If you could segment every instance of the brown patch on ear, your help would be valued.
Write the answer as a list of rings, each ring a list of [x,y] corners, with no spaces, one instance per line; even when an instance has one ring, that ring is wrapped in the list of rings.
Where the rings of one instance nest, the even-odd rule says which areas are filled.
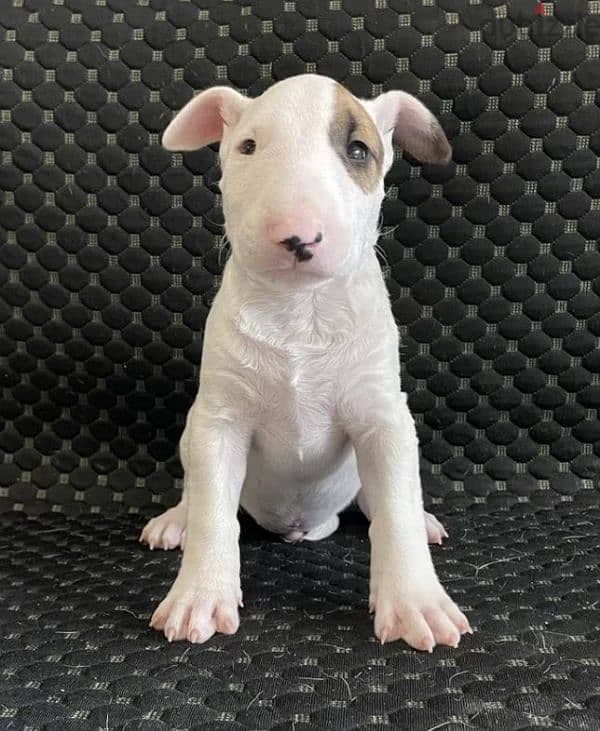
[[[372,192],[377,186],[382,176],[384,152],[381,137],[378,130],[369,114],[350,92],[340,85],[336,83],[334,95],[334,109],[329,131],[329,135],[332,146],[339,156],[350,176],[359,187],[366,193]],[[370,154],[364,162],[352,161],[347,154],[347,145],[353,141],[361,141],[368,147]]]
[[[452,155],[452,148],[443,129],[437,120],[433,116],[431,126],[427,129],[413,130],[415,129],[404,130],[400,121],[393,135],[393,144],[407,151],[420,162],[427,163],[448,163]]]
[[[448,163],[452,157],[452,148],[448,140],[444,131],[436,120],[433,131],[432,148],[431,153],[432,151],[430,162],[439,163]]]

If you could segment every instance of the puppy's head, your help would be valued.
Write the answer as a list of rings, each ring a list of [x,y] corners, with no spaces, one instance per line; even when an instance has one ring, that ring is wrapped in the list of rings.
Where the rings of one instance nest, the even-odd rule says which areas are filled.
[[[330,78],[307,74],[293,77],[272,86],[258,98],[249,99],[227,87],[214,87],[196,96],[175,117],[164,133],[163,144],[169,150],[193,150],[220,140],[221,182],[227,234],[238,262],[250,273],[300,283],[348,274],[357,265],[366,246],[372,246],[384,191],[383,179],[393,160],[393,146],[400,146],[420,161],[444,163],[450,159],[451,149],[442,128],[426,107],[406,92],[390,91],[371,101],[359,100]]]

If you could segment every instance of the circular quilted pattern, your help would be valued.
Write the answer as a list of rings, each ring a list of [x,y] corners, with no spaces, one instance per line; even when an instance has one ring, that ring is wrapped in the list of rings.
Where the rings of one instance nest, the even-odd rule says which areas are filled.
[[[205,644],[170,643],[147,626],[150,614],[174,577],[179,561],[178,553],[150,552],[135,541],[141,522],[133,526],[130,515],[112,518],[85,515],[73,520],[56,514],[28,520],[13,512],[1,521],[0,610],[0,727],[8,729],[124,729],[342,729],[382,728],[427,731],[437,728],[507,731],[543,728],[595,731],[600,725],[598,648],[599,544],[597,492],[591,500],[577,499],[546,511],[530,504],[503,511],[477,508],[444,518],[450,539],[432,552],[440,577],[470,618],[475,635],[464,636],[458,649],[436,648],[432,654],[417,652],[398,642],[382,645],[374,638],[368,610],[368,538],[365,518],[347,515],[338,534],[320,543],[289,545],[243,522],[241,544],[244,602],[238,634],[213,638]],[[510,488],[517,494],[525,488],[519,479]]]
[[[176,500],[181,472],[176,446],[196,390],[204,322],[225,260],[215,149],[172,155],[160,148],[160,135],[172,116],[198,90],[224,82],[255,96],[277,80],[303,71],[330,75],[365,98],[398,87],[418,95],[440,119],[454,146],[453,163],[447,167],[421,166],[400,156],[388,178],[380,253],[402,339],[403,382],[419,427],[426,489],[439,498],[461,493],[476,501],[500,492],[518,501],[538,494],[551,501],[597,484],[600,466],[598,338],[600,334],[599,169],[600,5],[583,0],[536,4],[534,0],[444,0],[371,0],[216,2],[62,0],[54,4],[23,0],[0,12],[0,187],[4,194],[0,211],[0,450],[0,499],[4,505],[39,513],[49,503],[66,512],[113,507],[132,511]]]

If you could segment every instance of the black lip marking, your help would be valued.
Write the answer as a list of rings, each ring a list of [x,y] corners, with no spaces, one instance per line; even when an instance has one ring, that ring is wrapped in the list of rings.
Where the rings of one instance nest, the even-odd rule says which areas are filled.
[[[298,261],[305,261],[309,260],[314,256],[311,252],[306,250],[306,247],[310,244],[303,243],[298,236],[293,236],[285,239],[280,242],[284,245],[289,252],[293,252]],[[309,243],[319,243],[322,239],[322,235],[319,231],[314,241]]]

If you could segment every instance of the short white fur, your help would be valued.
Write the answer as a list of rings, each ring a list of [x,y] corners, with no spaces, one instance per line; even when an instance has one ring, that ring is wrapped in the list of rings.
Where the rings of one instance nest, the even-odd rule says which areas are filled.
[[[370,194],[358,187],[329,143],[328,131],[334,114],[335,81],[304,74],[279,83],[253,101],[219,87],[200,94],[176,116],[162,138],[168,149],[193,149],[219,139],[224,213],[232,251],[206,325],[198,396],[189,412],[179,448],[185,476],[182,503],[149,522],[140,537],[154,548],[185,544],[181,566],[171,590],[156,610],[150,623],[171,639],[203,642],[216,632],[235,632],[241,603],[238,506],[245,508],[261,525],[289,540],[324,538],[338,527],[338,513],[356,497],[370,520],[371,564],[370,607],[375,613],[375,632],[382,642],[401,638],[416,648],[431,651],[436,644],[457,645],[463,632],[471,631],[467,620],[443,589],[435,573],[427,541],[441,542],[445,529],[423,509],[416,430],[400,382],[399,337],[375,249],[379,211],[384,192],[383,178]],[[431,129],[442,130],[426,108],[409,95],[392,92],[363,103],[383,137],[386,171],[393,161],[392,133],[408,119],[402,138],[406,149],[422,150]],[[288,226],[324,232],[311,260],[301,261],[270,237]],[[254,156],[239,153],[244,138],[257,141]]]

